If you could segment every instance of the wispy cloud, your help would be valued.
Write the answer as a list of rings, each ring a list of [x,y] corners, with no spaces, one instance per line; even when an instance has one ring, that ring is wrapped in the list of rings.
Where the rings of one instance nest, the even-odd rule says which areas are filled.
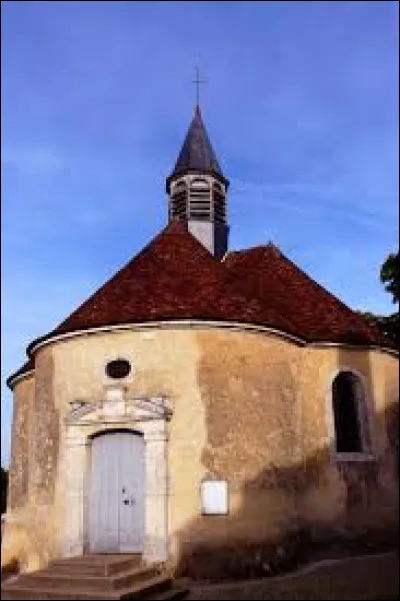
[[[367,191],[350,192],[349,187],[340,184],[284,183],[277,184],[244,182],[233,180],[232,184],[237,201],[247,206],[250,197],[255,210],[261,204],[267,209],[277,209],[305,217],[310,214],[317,214],[328,223],[330,218],[339,218],[375,229],[386,230],[396,233],[396,222],[398,211],[393,201],[393,195],[372,194]]]

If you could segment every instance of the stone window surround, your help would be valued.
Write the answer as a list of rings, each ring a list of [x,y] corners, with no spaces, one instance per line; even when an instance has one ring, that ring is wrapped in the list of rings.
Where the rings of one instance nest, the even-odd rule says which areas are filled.
[[[98,376],[99,380],[105,387],[110,386],[114,386],[120,382],[122,386],[123,385],[133,382],[136,375],[135,362],[136,357],[135,357],[133,352],[128,352],[126,351],[122,353],[115,351],[110,351],[104,355],[103,360],[100,364],[98,370]],[[119,359],[125,360],[130,363],[131,369],[128,375],[122,379],[118,380],[109,377],[106,372],[106,368],[107,364],[113,361]]]
[[[118,381],[124,381],[129,375],[132,371],[132,365],[130,361],[122,357],[118,357],[115,359],[110,361],[105,364],[105,371],[107,376],[110,380],[115,382]],[[123,370],[127,372],[122,375],[110,375],[110,369],[113,370],[117,365],[120,369],[122,364],[125,369]]]
[[[328,440],[330,447],[332,460],[338,463],[342,462],[373,461],[376,459],[373,449],[374,448],[372,423],[374,411],[374,404],[371,399],[365,377],[362,373],[355,368],[345,365],[341,365],[330,374],[326,388],[325,398],[326,404],[326,422],[328,434]],[[362,410],[365,412],[365,425],[360,417],[360,412],[359,399],[356,399],[357,405],[356,409],[359,422],[361,439],[364,444],[366,437],[365,426],[368,428],[370,441],[369,448],[360,452],[337,452],[335,443],[336,439],[333,405],[332,385],[337,375],[342,372],[349,372],[359,379],[364,393],[363,398],[363,406]]]
[[[71,412],[66,424],[66,442],[63,463],[65,494],[64,498],[65,526],[62,535],[62,555],[66,557],[89,553],[89,527],[88,512],[89,508],[91,444],[93,436],[117,429],[116,428],[143,434],[145,442],[145,480],[146,484],[145,497],[145,533],[143,557],[150,561],[166,561],[168,557],[168,532],[167,507],[168,493],[167,454],[168,449],[167,422],[170,416],[170,410],[165,410],[165,399],[156,398],[142,399],[133,399],[113,398],[112,393],[116,393],[115,387],[113,391],[108,391],[107,400],[103,403],[85,403],[75,414]],[[113,405],[112,417],[102,414],[102,407],[107,403]],[[130,415],[127,411],[127,405],[135,409],[136,416]],[[143,404],[151,409],[143,409]]]

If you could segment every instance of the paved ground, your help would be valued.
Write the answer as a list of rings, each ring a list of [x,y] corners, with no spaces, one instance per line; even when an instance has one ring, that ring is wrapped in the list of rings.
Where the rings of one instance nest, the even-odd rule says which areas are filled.
[[[318,600],[387,600],[398,599],[399,591],[399,552],[392,552],[378,555],[373,555],[336,560],[326,560],[285,576],[214,585],[191,586],[191,591],[187,599],[191,601],[214,600]]]

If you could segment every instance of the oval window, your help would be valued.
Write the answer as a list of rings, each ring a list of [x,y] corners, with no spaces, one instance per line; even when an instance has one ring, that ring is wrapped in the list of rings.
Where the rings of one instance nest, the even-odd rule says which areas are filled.
[[[131,366],[128,360],[122,359],[117,359],[107,363],[105,370],[108,377],[114,379],[119,379],[124,378],[130,374],[131,370]]]

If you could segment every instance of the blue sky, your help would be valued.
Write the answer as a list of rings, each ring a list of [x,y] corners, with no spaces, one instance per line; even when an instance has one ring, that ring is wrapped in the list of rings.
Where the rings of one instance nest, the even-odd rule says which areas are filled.
[[[24,362],[26,343],[52,329],[155,235],[166,223],[165,177],[169,174],[191,119],[196,94],[191,81],[197,64],[208,81],[201,89],[203,114],[214,148],[231,184],[229,200],[230,248],[240,248],[274,241],[290,258],[352,307],[388,314],[394,307],[378,280],[379,267],[388,253],[398,249],[398,2],[3,2],[1,10],[1,63],[2,323],[2,463],[9,460],[11,397],[4,379]]]

